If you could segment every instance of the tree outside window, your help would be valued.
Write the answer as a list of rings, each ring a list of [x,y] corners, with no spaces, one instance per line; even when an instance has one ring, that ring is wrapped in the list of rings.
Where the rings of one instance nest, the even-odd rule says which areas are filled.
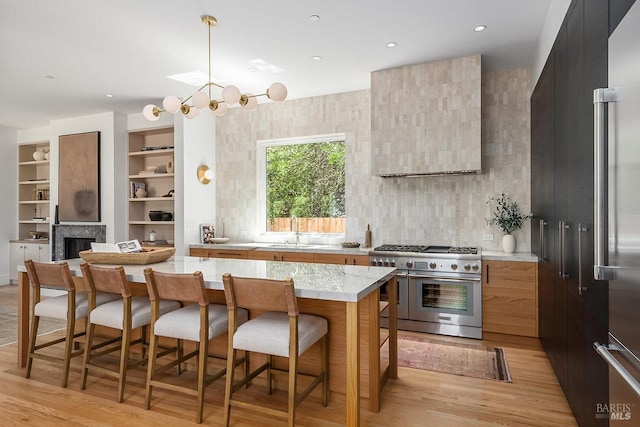
[[[320,141],[266,146],[266,197],[267,231],[290,231],[289,218],[293,215],[299,217],[300,232],[337,233],[344,233],[345,201],[345,141]]]

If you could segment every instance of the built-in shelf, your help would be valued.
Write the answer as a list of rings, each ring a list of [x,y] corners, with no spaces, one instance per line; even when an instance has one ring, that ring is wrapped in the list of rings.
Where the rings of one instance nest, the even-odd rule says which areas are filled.
[[[50,185],[50,163],[49,159],[35,160],[34,155],[37,151],[40,158],[47,156],[49,145],[48,140],[29,143],[19,144],[17,160],[18,170],[17,183],[18,205],[18,233],[15,237],[19,240],[30,239],[30,232],[37,231],[45,233],[45,239],[39,240],[39,245],[47,245],[46,239],[50,231],[50,220],[33,220],[34,217],[49,218],[51,214],[49,197]]]
[[[129,155],[131,157],[141,156],[142,157],[160,157],[170,155],[174,156],[174,149],[160,149],[158,150],[136,151],[130,152]]]
[[[172,221],[152,221],[148,220],[150,221],[129,221],[129,224],[134,225],[156,225],[154,224],[161,225],[172,225],[176,222]],[[163,240],[167,240],[169,239],[165,239]]]
[[[129,175],[130,180],[131,179],[144,179],[165,178],[174,178],[175,173],[156,173],[152,174],[145,174]]]
[[[163,128],[129,133],[128,174],[129,186],[128,205],[128,211],[129,239],[137,239],[142,242],[148,240],[151,231],[156,232],[156,239],[163,241],[173,241],[175,221],[150,221],[149,216],[149,211],[160,211],[174,213],[174,198],[164,196],[174,190],[175,180],[175,175],[173,171],[174,153],[174,137],[173,128]],[[143,187],[147,193],[147,197],[133,197],[133,188]],[[167,173],[139,173],[143,171],[153,171],[155,170],[167,170]],[[151,147],[156,149],[142,149]]]
[[[146,197],[144,198],[131,198],[130,197],[129,202],[140,202],[159,201],[163,201],[172,202],[174,201],[173,197]]]

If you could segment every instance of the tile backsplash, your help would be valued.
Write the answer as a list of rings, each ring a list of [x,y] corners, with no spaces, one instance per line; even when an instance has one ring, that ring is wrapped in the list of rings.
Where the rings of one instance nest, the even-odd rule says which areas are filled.
[[[251,113],[234,108],[216,121],[216,180],[219,184],[217,189],[216,216],[225,220],[226,235],[237,241],[254,240],[257,221],[256,190],[256,141],[261,140],[339,133],[346,134],[346,240],[361,240],[367,224],[371,225],[374,246],[386,243],[477,245],[486,250],[501,250],[501,231],[486,221],[491,217],[492,207],[486,200],[505,191],[527,213],[530,207],[530,71],[524,68],[482,73],[482,175],[429,176],[416,178],[380,178],[371,174],[371,144],[370,89],[261,105]],[[516,251],[530,251],[530,225],[528,221],[523,228],[515,233],[518,243]],[[484,235],[493,235],[493,240],[483,240]]]

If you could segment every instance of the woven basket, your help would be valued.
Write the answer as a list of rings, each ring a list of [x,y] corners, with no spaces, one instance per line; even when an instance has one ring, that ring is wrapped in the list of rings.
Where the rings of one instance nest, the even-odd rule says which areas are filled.
[[[94,252],[91,250],[87,250],[79,252],[80,257],[88,263],[101,264],[139,264],[143,265],[156,263],[165,261],[175,253],[175,248],[171,247],[163,248],[155,248],[143,247],[143,252],[127,253]]]

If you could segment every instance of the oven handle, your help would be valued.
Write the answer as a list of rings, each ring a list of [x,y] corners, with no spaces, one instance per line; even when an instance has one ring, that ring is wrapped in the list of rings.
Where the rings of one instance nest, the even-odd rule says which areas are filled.
[[[444,278],[436,276],[426,275],[413,274],[409,273],[408,276],[409,279],[432,279],[440,281],[449,282],[467,282],[471,281],[476,282],[480,282],[482,278]]]

